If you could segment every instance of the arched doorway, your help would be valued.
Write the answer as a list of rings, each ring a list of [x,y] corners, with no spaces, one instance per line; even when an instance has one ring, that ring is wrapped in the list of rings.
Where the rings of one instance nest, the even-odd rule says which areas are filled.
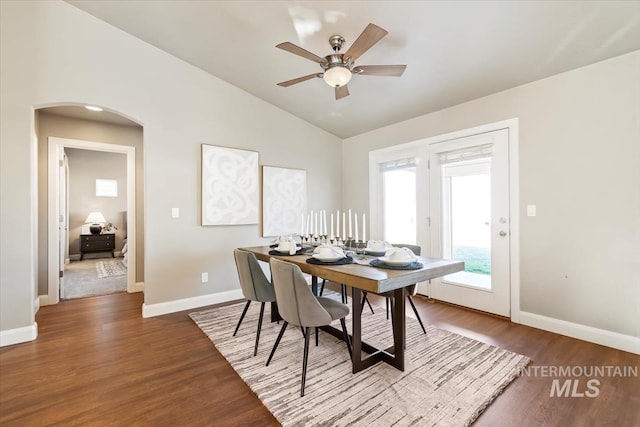
[[[72,232],[78,235],[77,224],[74,231],[69,229],[68,213],[60,201],[64,194],[64,170],[59,158],[66,148],[74,150],[109,153],[119,153],[126,158],[126,183],[127,203],[123,215],[127,240],[129,268],[127,274],[127,292],[134,292],[143,290],[143,223],[141,219],[143,214],[142,175],[142,142],[143,128],[137,123],[119,114],[107,111],[88,111],[83,104],[47,107],[36,110],[35,120],[38,145],[39,175],[38,179],[39,221],[39,239],[38,288],[39,301],[42,306],[59,302],[60,285],[64,280],[64,264],[69,258],[65,253],[65,233]]]

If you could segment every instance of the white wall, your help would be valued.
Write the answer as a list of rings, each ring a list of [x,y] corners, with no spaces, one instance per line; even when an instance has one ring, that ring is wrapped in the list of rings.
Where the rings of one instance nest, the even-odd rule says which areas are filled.
[[[354,183],[343,190],[343,204],[361,211],[368,210],[368,172],[368,151],[512,118],[519,118],[520,142],[521,308],[524,312],[633,337],[640,336],[640,50],[632,53],[390,126],[345,140],[343,144],[343,158],[351,160],[343,165],[344,182]],[[527,204],[537,204],[538,217],[525,217]]]
[[[1,66],[0,83],[2,90],[0,110],[2,235],[0,249],[0,329],[4,331],[33,327],[34,322],[33,303],[36,293],[36,248],[47,236],[37,236],[35,187],[37,180],[36,144],[33,127],[33,109],[60,103],[85,103],[103,106],[133,119],[144,127],[145,235],[145,307],[240,289],[231,252],[234,247],[261,244],[259,225],[216,227],[200,227],[200,150],[203,143],[259,151],[261,164],[307,169],[308,173],[309,208],[334,210],[339,207],[341,175],[341,140],[129,35],[63,2],[1,1]],[[180,207],[180,219],[171,219],[171,207]],[[203,271],[209,272],[209,284],[199,283]]]

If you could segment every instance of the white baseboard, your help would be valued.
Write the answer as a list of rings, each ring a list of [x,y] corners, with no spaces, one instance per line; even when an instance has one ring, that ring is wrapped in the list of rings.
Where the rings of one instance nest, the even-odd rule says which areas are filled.
[[[138,292],[143,292],[144,290],[144,282],[136,282],[135,287],[135,291]]]
[[[142,311],[143,318],[153,317],[162,315],[191,309],[231,301],[241,299],[243,298],[242,290],[237,290],[229,291],[213,294],[204,295],[200,296],[161,303],[153,304],[143,304]]]
[[[640,354],[640,338],[588,326],[565,321],[528,312],[520,311],[520,323],[529,326],[548,331],[594,343],[637,354]]]
[[[37,324],[35,321],[33,325],[25,327],[17,328],[8,330],[0,331],[0,347],[31,341],[36,340],[38,333]]]
[[[35,314],[39,311],[40,305],[40,297],[36,297],[34,301],[34,314]]]
[[[39,307],[49,305],[49,301],[48,300],[49,298],[47,294],[43,294],[45,295],[39,295],[38,297],[39,303]]]
[[[70,255],[69,258],[70,261],[79,261],[81,256],[80,254],[73,254],[75,255]]]

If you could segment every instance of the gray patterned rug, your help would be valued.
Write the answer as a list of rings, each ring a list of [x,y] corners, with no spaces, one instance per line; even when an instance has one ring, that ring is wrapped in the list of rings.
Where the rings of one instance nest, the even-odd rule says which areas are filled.
[[[127,268],[124,264],[120,259],[114,259],[116,260],[100,261],[97,262],[96,267],[98,278],[103,278],[121,276],[127,274]]]
[[[355,375],[351,373],[351,366],[346,345],[329,334],[320,332],[320,345],[310,347],[305,396],[300,399],[300,381],[304,341],[298,328],[288,327],[269,367],[265,363],[281,325],[269,323],[266,308],[258,355],[252,357],[260,303],[252,303],[236,337],[231,336],[245,303],[232,305],[193,313],[189,315],[283,426],[469,426],[531,360],[526,357],[453,333],[430,326],[425,336],[416,320],[407,316],[407,347],[404,373],[381,363]],[[373,316],[369,311],[363,314],[363,340],[387,346],[392,344],[391,323],[381,308]],[[346,323],[351,329],[349,316]]]

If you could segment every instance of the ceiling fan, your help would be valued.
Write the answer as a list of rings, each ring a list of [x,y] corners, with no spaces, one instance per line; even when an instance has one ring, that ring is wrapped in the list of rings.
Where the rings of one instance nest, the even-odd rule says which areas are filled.
[[[286,87],[315,78],[323,78],[327,84],[335,88],[335,96],[337,100],[349,95],[347,84],[353,75],[401,76],[406,69],[406,65],[362,65],[356,66],[354,62],[363,54],[389,33],[385,30],[371,23],[370,23],[344,54],[339,52],[346,40],[340,35],[333,35],[328,39],[334,53],[323,57],[318,56],[300,47],[289,42],[280,43],[276,47],[318,63],[325,72],[315,73],[278,83],[279,86]]]

